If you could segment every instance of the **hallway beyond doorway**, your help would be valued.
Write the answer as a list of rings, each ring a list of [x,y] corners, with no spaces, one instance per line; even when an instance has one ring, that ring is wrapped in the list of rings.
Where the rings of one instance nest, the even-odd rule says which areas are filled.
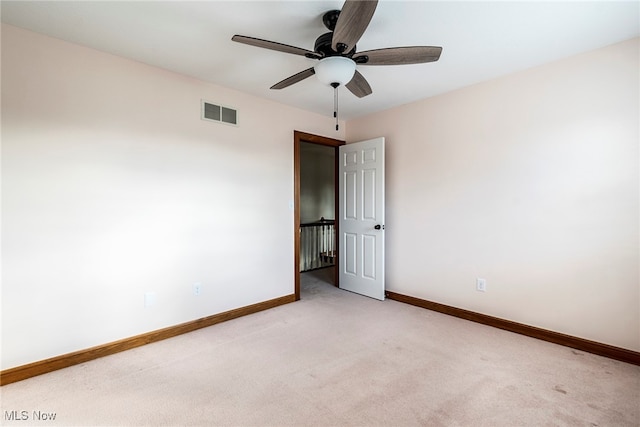
[[[308,298],[315,294],[322,291],[325,287],[335,287],[335,266],[333,266],[304,272],[300,274],[301,280],[301,298]]]

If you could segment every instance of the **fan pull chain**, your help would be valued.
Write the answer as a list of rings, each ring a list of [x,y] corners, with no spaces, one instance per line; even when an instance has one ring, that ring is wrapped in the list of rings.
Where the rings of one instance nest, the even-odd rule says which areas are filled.
[[[340,130],[339,129],[338,112],[338,90],[339,84],[337,83],[332,83],[331,86],[333,86],[334,90],[334,116],[336,120],[336,131]]]

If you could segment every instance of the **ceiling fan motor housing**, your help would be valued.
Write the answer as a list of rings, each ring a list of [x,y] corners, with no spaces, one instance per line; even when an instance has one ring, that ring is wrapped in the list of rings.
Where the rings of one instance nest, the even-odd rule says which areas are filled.
[[[348,52],[337,52],[332,49],[332,42],[333,32],[328,32],[323,34],[316,39],[314,47],[314,51],[324,57],[337,56],[345,56],[350,58],[352,56],[356,53],[356,46],[354,45],[352,49]]]

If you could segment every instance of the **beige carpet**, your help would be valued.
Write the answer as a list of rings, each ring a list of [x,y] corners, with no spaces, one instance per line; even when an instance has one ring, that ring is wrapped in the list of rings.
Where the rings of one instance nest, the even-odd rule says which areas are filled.
[[[640,422],[640,367],[634,366],[391,301],[381,302],[339,290],[321,280],[328,270],[303,274],[303,300],[168,340],[0,388],[3,425],[175,425],[282,426],[287,425],[356,426],[638,426]],[[55,414],[55,421],[34,419],[38,414]]]

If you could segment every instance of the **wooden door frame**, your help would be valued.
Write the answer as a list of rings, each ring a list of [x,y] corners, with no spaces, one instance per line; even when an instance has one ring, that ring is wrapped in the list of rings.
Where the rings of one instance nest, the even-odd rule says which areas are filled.
[[[300,300],[300,175],[301,171],[300,152],[300,144],[304,142],[333,147],[335,151],[334,161],[335,185],[334,193],[335,197],[335,212],[334,214],[335,224],[336,247],[335,248],[336,262],[339,258],[338,229],[339,202],[338,179],[338,147],[346,144],[345,141],[302,132],[296,130],[294,133],[294,265],[295,301]],[[339,281],[338,268],[335,268],[335,286],[339,286]]]

